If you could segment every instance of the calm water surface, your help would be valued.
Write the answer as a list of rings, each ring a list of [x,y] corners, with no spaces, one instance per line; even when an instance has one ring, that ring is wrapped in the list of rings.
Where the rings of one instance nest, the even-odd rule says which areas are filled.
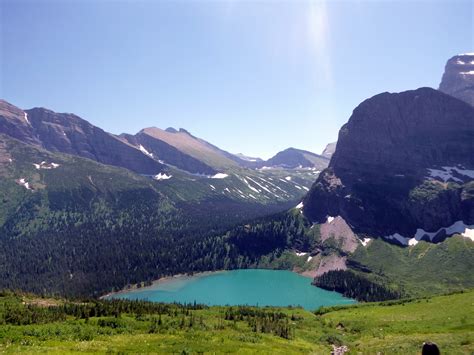
[[[275,270],[263,270],[251,269],[244,270],[225,271],[194,276],[187,276],[177,277],[157,283],[152,286],[113,295],[108,298],[137,299],[148,300],[158,302],[171,302],[190,303],[195,302],[210,305],[222,305],[295,306],[301,306],[309,310],[313,310],[321,306],[348,304],[355,303],[355,301],[344,297],[339,293],[324,290],[311,285],[311,279],[289,271]]]

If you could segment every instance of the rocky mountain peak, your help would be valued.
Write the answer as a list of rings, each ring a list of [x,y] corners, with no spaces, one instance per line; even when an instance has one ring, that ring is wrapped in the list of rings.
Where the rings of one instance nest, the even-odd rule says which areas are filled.
[[[331,158],[334,153],[336,149],[337,142],[333,142],[328,144],[327,145],[321,154],[323,156],[327,158]]]
[[[457,55],[448,60],[439,88],[442,91],[450,95],[458,98],[474,106],[474,53],[466,53]]]
[[[329,216],[342,216],[355,231],[375,235],[389,235],[393,233],[412,234],[419,228],[432,231],[452,224],[458,220],[474,223],[473,198],[470,185],[474,177],[474,108],[462,101],[434,89],[421,88],[399,93],[382,93],[362,102],[354,111],[348,122],[340,129],[337,147],[328,168],[322,172],[304,201],[304,212],[312,221],[323,222]],[[448,181],[459,185],[447,185]]]

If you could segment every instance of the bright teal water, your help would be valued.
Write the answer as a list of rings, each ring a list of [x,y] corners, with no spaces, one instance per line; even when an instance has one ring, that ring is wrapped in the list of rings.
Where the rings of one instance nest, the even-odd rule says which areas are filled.
[[[143,299],[159,302],[169,302],[190,303],[195,302],[210,305],[247,305],[270,306],[301,306],[309,310],[313,310],[321,306],[348,304],[354,303],[355,301],[344,297],[338,293],[324,290],[311,285],[311,279],[289,271],[265,270],[250,269],[219,272],[189,277],[179,277],[164,281],[152,286],[110,296],[114,298]]]

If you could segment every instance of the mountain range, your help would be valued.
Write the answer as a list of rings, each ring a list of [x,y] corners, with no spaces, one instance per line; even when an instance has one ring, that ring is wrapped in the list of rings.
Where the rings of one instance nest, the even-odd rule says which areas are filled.
[[[188,261],[179,266],[168,258],[183,257],[183,248],[217,255],[220,243],[201,245],[211,236],[220,234],[234,225],[253,218],[285,210],[297,204],[308,190],[317,175],[327,165],[295,164],[291,161],[263,167],[265,162],[259,159],[242,159],[194,136],[185,130],[146,128],[135,134],[112,135],[73,114],[54,112],[44,108],[23,110],[3,100],[0,104],[0,241],[2,247],[0,287],[18,287],[39,292],[45,291],[73,294],[91,294],[146,279],[152,279],[171,272],[203,271],[221,264],[211,260]],[[34,265],[38,273],[26,272],[21,255],[26,255],[30,265]],[[292,149],[292,157],[301,154],[308,157],[311,153]],[[48,255],[54,255],[52,267],[45,266]],[[131,263],[142,271],[131,272]],[[115,270],[107,269],[107,265],[116,265]],[[130,261],[121,264],[120,259]],[[150,260],[148,265],[143,258]]]
[[[139,282],[149,282],[162,276],[189,272],[256,267],[292,269],[312,277],[318,286],[333,289],[363,300],[376,300],[409,296],[426,291],[457,290],[474,284],[470,274],[474,261],[474,121],[473,92],[470,87],[472,56],[466,54],[449,59],[439,90],[424,88],[397,93],[382,93],[366,100],[356,107],[348,121],[340,130],[337,143],[330,143],[321,155],[290,147],[267,160],[227,152],[183,129],[144,128],[136,134],[112,135],[73,114],[59,113],[43,108],[24,110],[0,100],[0,288],[18,288],[39,293],[97,296]],[[438,270],[436,276],[420,271],[423,281],[415,278],[417,268]],[[442,282],[434,278],[444,274]]]

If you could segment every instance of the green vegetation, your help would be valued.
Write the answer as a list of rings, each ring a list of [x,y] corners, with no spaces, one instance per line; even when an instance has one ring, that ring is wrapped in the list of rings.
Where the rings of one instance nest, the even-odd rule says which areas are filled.
[[[423,296],[461,290],[474,287],[474,276],[472,272],[474,265],[474,242],[461,236],[453,236],[438,244],[434,244],[421,241],[416,246],[408,247],[402,247],[390,244],[380,240],[374,240],[365,248],[359,247],[349,260],[349,265],[369,279],[383,278],[387,284],[401,292],[413,296]]]
[[[314,285],[329,290],[333,290],[343,294],[344,296],[364,301],[375,301],[395,299],[401,298],[402,295],[399,292],[392,290],[387,286],[383,284],[383,280],[376,282],[370,280],[364,277],[359,274],[349,270],[336,270],[334,271],[330,271],[315,279]]]
[[[87,159],[41,150],[6,137],[3,141],[14,162],[0,164],[0,289],[20,289],[42,295],[97,296],[135,284],[148,284],[161,277],[180,273],[247,268],[269,268],[302,271],[314,271],[321,259],[329,255],[347,257],[347,264],[352,273],[343,273],[346,282],[340,282],[337,272],[315,282],[322,287],[333,289],[360,300],[383,300],[392,296],[421,296],[474,287],[474,277],[471,271],[474,266],[474,243],[466,238],[454,237],[439,244],[419,243],[415,247],[404,248],[375,239],[366,247],[360,246],[352,256],[341,249],[341,243],[332,238],[321,241],[319,226],[314,226],[297,210],[260,217],[295,205],[296,201],[273,203],[258,201],[252,202],[226,195],[222,190],[226,184],[243,184],[237,169],[224,179],[212,179],[213,190],[208,179],[197,179],[173,169],[173,179],[160,181],[137,175],[127,170],[100,164]],[[58,169],[38,170],[32,165],[41,161],[54,162],[60,165]],[[284,170],[272,172],[273,183],[289,184]],[[301,185],[309,177],[296,171],[291,181]],[[25,177],[34,190],[28,190],[14,181]],[[262,173],[257,171],[246,178],[263,179]],[[421,189],[415,198],[427,198]],[[294,251],[308,253],[299,258]]]
[[[474,291],[431,298],[393,301],[376,304],[362,304],[351,306],[322,308],[313,313],[297,308],[213,307],[197,305],[162,304],[139,301],[113,300],[114,301],[44,299],[29,295],[21,295],[4,292],[0,297],[0,352],[12,353],[21,352],[33,353],[38,352],[58,353],[91,352],[101,353],[112,352],[140,353],[145,352],[197,353],[218,351],[222,353],[327,353],[335,346],[347,346],[351,353],[365,353],[412,354],[419,353],[422,343],[428,340],[436,342],[443,353],[456,354],[468,354],[474,351],[474,314],[471,310]]]
[[[160,277],[180,273],[249,267],[259,256],[241,254],[237,247],[228,242],[226,230],[249,219],[287,209],[297,203],[291,196],[299,190],[293,185],[282,201],[244,199],[226,195],[222,191],[226,184],[236,184],[236,174],[224,179],[195,178],[177,170],[172,171],[173,179],[158,181],[135,174],[125,169],[105,165],[86,159],[42,150],[7,137],[0,137],[13,161],[0,163],[0,288],[20,289],[41,294],[76,296],[96,296],[140,282],[148,283]],[[33,164],[43,161],[57,163],[60,167],[53,169],[36,169]],[[33,190],[28,190],[14,181],[24,177]],[[275,183],[286,172],[278,171],[273,174]],[[300,183],[310,178],[298,172]],[[263,176],[259,171],[251,175],[256,179]],[[286,186],[286,179],[279,183]],[[216,191],[209,186],[211,182]]]

